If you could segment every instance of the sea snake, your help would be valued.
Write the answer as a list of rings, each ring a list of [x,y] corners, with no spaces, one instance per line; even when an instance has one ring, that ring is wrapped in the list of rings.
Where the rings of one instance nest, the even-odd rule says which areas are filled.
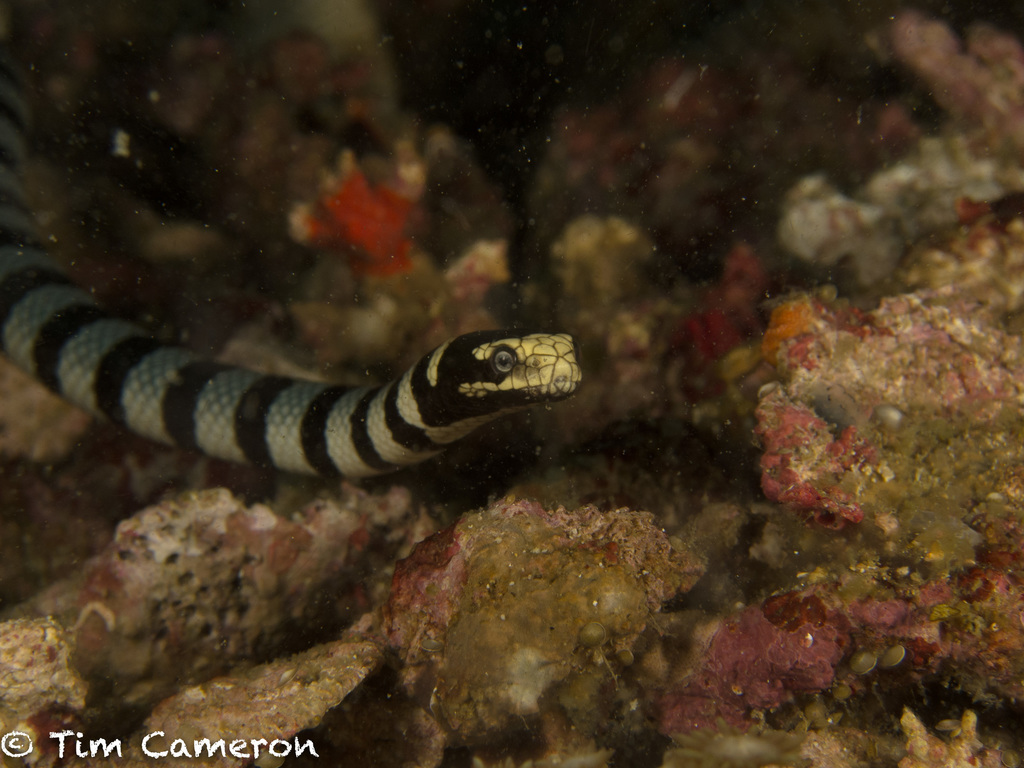
[[[481,331],[455,337],[422,358],[397,380],[379,387],[345,387],[264,374],[203,359],[186,349],[156,341],[139,326],[104,313],[86,291],[76,287],[43,250],[21,185],[20,170],[25,153],[28,113],[19,73],[4,52],[0,52],[0,348],[14,363],[67,400],[93,414],[102,415],[147,438],[229,460],[274,467],[290,472],[352,477],[373,475],[426,459],[487,421],[533,404],[565,399],[574,393],[582,379],[575,342],[569,334],[513,331]]]

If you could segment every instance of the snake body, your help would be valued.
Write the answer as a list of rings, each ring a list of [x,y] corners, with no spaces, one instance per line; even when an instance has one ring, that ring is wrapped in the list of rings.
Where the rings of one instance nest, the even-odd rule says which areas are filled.
[[[299,473],[354,477],[373,475],[424,460],[487,421],[533,404],[561,400],[573,394],[582,378],[574,340],[566,333],[526,333],[511,330],[474,332],[454,338],[423,357],[399,379],[379,387],[346,387],[264,374],[200,358],[184,348],[156,341],[137,325],[108,315],[56,265],[41,246],[21,184],[20,169],[25,153],[28,112],[18,71],[0,54],[0,348],[15,364],[75,405],[154,440],[230,460],[264,465]]]

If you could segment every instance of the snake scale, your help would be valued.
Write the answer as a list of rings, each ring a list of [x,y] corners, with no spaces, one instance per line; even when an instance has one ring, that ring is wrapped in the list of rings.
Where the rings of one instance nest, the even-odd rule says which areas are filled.
[[[184,348],[153,340],[141,327],[105,313],[84,289],[77,287],[43,250],[20,179],[29,117],[20,74],[5,53],[0,53],[0,346],[10,360],[64,398],[91,413],[101,415],[147,438],[225,459],[274,467],[285,471],[328,476],[364,477],[424,460],[487,421],[530,405],[565,399],[574,393],[582,379],[575,342],[569,334],[503,330],[474,332],[453,338],[422,358],[398,379],[379,387],[346,387],[264,374],[203,359]]]

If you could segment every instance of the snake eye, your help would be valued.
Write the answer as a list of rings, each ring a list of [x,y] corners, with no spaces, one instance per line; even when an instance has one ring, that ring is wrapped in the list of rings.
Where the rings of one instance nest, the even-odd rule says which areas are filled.
[[[499,347],[493,354],[490,361],[493,369],[496,373],[504,374],[512,370],[517,361],[516,356],[512,350],[506,347]]]

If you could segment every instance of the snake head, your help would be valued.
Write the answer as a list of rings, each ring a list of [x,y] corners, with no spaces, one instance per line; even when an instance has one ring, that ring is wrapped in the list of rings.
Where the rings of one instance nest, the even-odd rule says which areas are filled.
[[[435,389],[435,394],[443,397],[445,409],[452,415],[462,418],[564,399],[575,393],[582,379],[577,344],[571,335],[564,333],[523,333],[516,331],[502,330],[475,332],[459,336],[437,350],[431,356],[426,378]]]
[[[485,365],[478,366],[479,377],[475,380],[461,382],[459,392],[469,397],[487,397],[493,393],[508,393],[527,402],[560,400],[574,394],[583,376],[578,360],[578,346],[571,335],[563,333],[533,333],[519,336],[507,336],[482,341],[472,351],[473,358]]]

